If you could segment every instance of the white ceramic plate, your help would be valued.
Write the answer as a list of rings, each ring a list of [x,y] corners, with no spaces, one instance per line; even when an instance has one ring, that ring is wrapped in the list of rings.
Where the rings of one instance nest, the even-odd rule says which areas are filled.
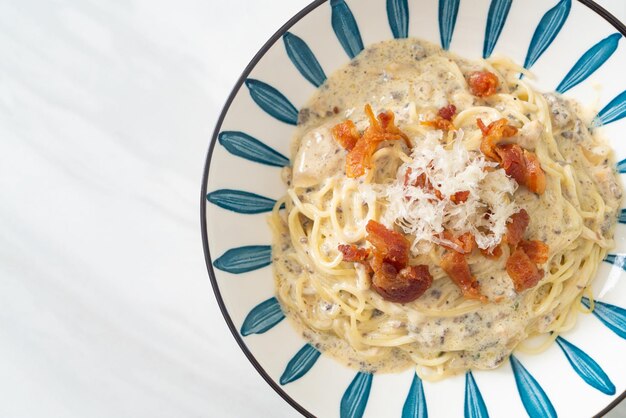
[[[615,149],[619,172],[626,172],[626,143],[622,138],[626,128],[626,81],[623,75],[626,62],[626,27],[590,0],[333,0],[314,2],[281,27],[247,66],[224,107],[210,144],[202,187],[201,217],[204,248],[209,273],[221,311],[243,351],[265,380],[287,401],[304,415],[324,417],[422,417],[546,416],[583,417],[602,414],[626,396],[626,279],[624,270],[626,247],[626,225],[619,224],[616,233],[617,246],[601,265],[593,287],[598,302],[594,314],[580,316],[577,326],[544,353],[533,356],[518,354],[498,370],[473,372],[436,383],[421,382],[411,369],[403,373],[372,375],[354,371],[321,354],[302,339],[285,319],[276,300],[271,265],[271,235],[266,223],[266,213],[286,190],[279,177],[280,167],[288,164],[289,145],[299,109],[324,79],[367,45],[394,37],[415,37],[431,41],[468,58],[486,57],[494,53],[505,54],[533,71],[537,77],[534,83],[541,91],[557,90],[598,110],[598,122]],[[626,210],[619,220],[626,223]]]

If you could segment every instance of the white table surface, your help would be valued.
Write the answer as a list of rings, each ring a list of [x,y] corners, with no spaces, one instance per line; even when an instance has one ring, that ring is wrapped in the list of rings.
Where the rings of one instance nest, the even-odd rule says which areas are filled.
[[[293,417],[299,415],[264,382],[238,348],[224,322],[212,294],[201,245],[199,221],[200,181],[209,139],[220,110],[242,69],[270,35],[309,1],[305,0],[106,0],[4,0],[0,4],[0,285],[0,417]],[[625,0],[600,1],[622,20],[626,19]],[[626,402],[607,416],[626,418]]]

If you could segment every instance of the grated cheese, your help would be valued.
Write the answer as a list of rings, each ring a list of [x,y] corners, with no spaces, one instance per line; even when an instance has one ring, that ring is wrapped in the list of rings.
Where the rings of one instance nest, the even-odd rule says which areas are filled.
[[[412,238],[412,252],[416,254],[429,251],[433,244],[444,244],[456,249],[457,245],[439,236],[445,229],[458,236],[469,231],[473,235],[479,248],[491,249],[498,245],[506,231],[506,224],[511,215],[520,210],[512,199],[518,184],[506,175],[503,169],[496,169],[497,164],[486,161],[481,153],[467,151],[462,142],[463,130],[458,130],[448,150],[441,143],[442,131],[430,131],[422,138],[416,138],[414,147],[411,154],[411,161],[400,166],[395,180],[390,184],[381,184],[361,185],[361,192],[365,195],[375,194],[384,207],[380,221],[388,227],[396,224]],[[421,174],[425,175],[434,189],[438,190],[443,197],[440,201],[432,191],[412,185]],[[450,196],[467,190],[470,194],[465,202],[456,204],[451,201]],[[410,169],[408,184],[404,185],[406,173]]]

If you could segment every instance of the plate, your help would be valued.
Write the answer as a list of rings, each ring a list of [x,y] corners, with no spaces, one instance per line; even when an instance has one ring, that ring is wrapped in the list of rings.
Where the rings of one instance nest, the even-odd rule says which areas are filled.
[[[289,21],[272,36],[245,69],[225,105],[210,143],[202,185],[201,218],[203,243],[209,276],[221,311],[241,349],[265,380],[289,403],[305,416],[334,417],[424,417],[549,416],[586,417],[605,413],[626,396],[626,276],[626,210],[622,210],[616,232],[616,246],[602,263],[592,288],[597,301],[594,314],[580,315],[575,328],[561,336],[548,350],[536,356],[517,353],[497,370],[468,372],[436,383],[422,382],[411,369],[399,374],[369,374],[352,370],[321,354],[299,336],[285,318],[276,299],[272,272],[271,235],[265,218],[275,202],[286,190],[280,179],[280,168],[289,164],[289,146],[300,108],[330,73],[347,63],[367,45],[392,38],[414,37],[434,42],[468,59],[486,58],[495,53],[509,56],[535,74],[534,86],[542,91],[558,91],[596,109],[596,122],[615,150],[618,171],[626,174],[626,143],[621,139],[626,128],[626,81],[622,75],[626,62],[626,27],[594,2],[565,0],[334,0],[313,2]]]

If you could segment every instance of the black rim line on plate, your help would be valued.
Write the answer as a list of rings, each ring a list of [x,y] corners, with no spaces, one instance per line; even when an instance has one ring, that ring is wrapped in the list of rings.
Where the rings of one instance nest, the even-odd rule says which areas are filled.
[[[211,139],[202,176],[200,209],[202,241],[206,265],[213,290],[220,310],[228,327],[240,348],[250,362],[261,376],[277,394],[305,417],[316,417],[287,394],[268,374],[250,351],[240,335],[230,316],[222,298],[213,268],[208,241],[206,207],[206,198],[211,159],[223,121],[233,101],[247,77],[267,52],[285,32],[313,10],[329,0],[315,0],[300,11],[285,23],[281,28],[277,30],[253,57],[235,84],[224,105],[216,123]],[[576,0],[598,14],[618,30],[626,38],[626,25],[593,0]],[[593,417],[602,417],[626,398],[626,390],[608,405]]]

